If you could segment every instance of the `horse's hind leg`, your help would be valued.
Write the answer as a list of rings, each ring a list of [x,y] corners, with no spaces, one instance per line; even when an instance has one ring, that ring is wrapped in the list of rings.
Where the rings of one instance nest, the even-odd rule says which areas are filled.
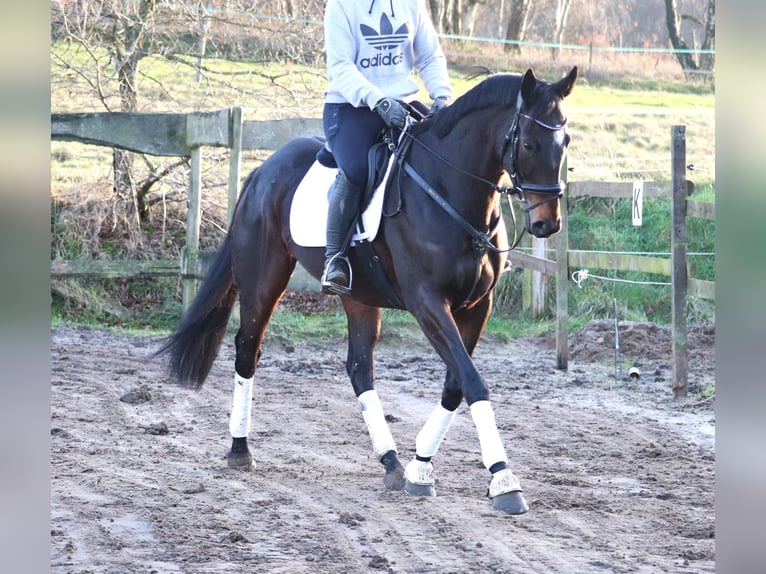
[[[255,370],[261,355],[261,347],[269,320],[284,292],[296,263],[295,259],[285,251],[268,252],[269,248],[265,242],[256,249],[247,250],[238,258],[234,259],[233,269],[240,295],[240,326],[235,338],[236,352],[233,400],[229,426],[232,442],[231,450],[226,454],[229,468],[251,469],[253,465],[253,459],[248,446],[248,437],[251,425],[252,396]]]
[[[363,417],[372,441],[373,450],[385,468],[384,483],[387,489],[400,490],[404,487],[404,470],[398,458],[396,445],[385,418],[383,408],[377,392],[374,388],[374,348],[379,338],[381,317],[381,308],[366,306],[348,299],[342,298],[348,321],[348,350],[346,369],[358,400]]]

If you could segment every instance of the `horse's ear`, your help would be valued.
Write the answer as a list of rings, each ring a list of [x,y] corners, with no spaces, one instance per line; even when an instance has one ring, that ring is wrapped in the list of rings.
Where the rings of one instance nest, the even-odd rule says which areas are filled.
[[[577,78],[578,74],[578,70],[577,66],[574,66],[568,75],[557,82],[555,87],[557,92],[563,98],[567,97],[571,92],[573,88]]]
[[[531,68],[530,67],[524,75],[522,79],[521,88],[521,93],[523,100],[528,102],[532,100],[532,97],[537,84],[537,80]]]

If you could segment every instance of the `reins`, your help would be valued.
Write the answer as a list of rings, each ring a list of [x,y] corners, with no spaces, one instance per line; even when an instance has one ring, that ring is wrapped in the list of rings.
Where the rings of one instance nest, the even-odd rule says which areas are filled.
[[[410,163],[404,162],[402,167],[407,174],[448,214],[452,217],[465,232],[473,238],[481,248],[490,250],[498,253],[510,251],[510,249],[500,249],[491,243],[491,239],[497,232],[502,220],[500,217],[494,227],[486,234],[478,230],[469,222],[444,198],[414,169]]]
[[[508,249],[500,249],[491,244],[490,240],[496,232],[500,224],[500,219],[488,235],[479,231],[464,218],[431,186],[426,182],[404,158],[404,153],[398,153],[402,167],[408,175],[452,217],[468,234],[487,248],[497,252],[508,252],[517,247],[529,226],[529,212],[542,205],[557,200],[563,195],[564,185],[561,180],[555,184],[545,184],[523,183],[519,174],[517,153],[519,138],[519,118],[525,118],[550,131],[557,131],[566,127],[567,119],[556,125],[550,125],[530,115],[521,113],[523,99],[519,89],[514,116],[510,127],[504,138],[504,142],[501,152],[501,159],[509,154],[511,169],[506,169],[511,181],[511,186],[501,186],[487,179],[467,171],[449,161],[409,132],[411,122],[406,124],[399,139],[400,145],[406,136],[408,141],[416,143],[454,171],[487,185],[494,191],[506,197],[508,201],[514,230],[514,240]],[[511,199],[514,197],[519,201],[525,214],[525,224],[520,234],[517,231],[517,225]],[[545,196],[544,199],[531,204],[527,201],[525,192]]]

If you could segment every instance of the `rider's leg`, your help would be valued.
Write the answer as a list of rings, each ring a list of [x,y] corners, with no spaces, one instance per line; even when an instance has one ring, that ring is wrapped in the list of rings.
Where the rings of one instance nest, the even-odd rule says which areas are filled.
[[[326,103],[324,108],[323,123],[328,146],[334,156],[339,167],[338,176],[330,192],[327,227],[327,246],[325,256],[325,269],[321,280],[323,293],[347,294],[350,289],[350,270],[345,256],[361,202],[368,175],[368,151],[385,125],[377,113],[365,106],[355,107],[350,104],[334,104]]]
[[[361,188],[351,183],[346,177],[343,171],[339,170],[337,177],[330,193],[327,225],[325,259],[325,267],[321,282],[323,292],[339,294],[346,293],[350,290],[350,270],[346,259],[346,255],[352,231],[359,210],[362,194]]]

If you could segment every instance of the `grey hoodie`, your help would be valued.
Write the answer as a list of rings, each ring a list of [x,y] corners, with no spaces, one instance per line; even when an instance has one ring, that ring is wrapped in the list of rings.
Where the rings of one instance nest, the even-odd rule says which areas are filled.
[[[425,5],[425,0],[328,0],[324,18],[328,84],[325,95],[328,103],[350,103],[356,107],[367,105],[371,110],[382,97],[390,97],[408,101],[419,91],[412,71],[417,71],[432,100],[441,96],[452,97],[445,58]]]

